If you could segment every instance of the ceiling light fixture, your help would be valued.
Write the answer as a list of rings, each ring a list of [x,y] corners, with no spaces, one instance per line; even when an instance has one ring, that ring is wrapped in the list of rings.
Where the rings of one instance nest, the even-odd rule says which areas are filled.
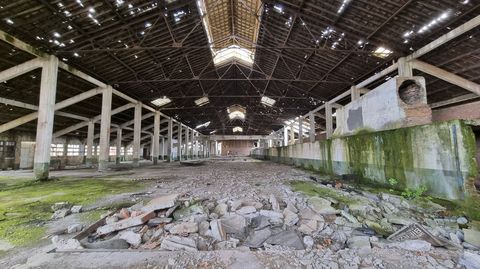
[[[159,107],[163,106],[171,102],[171,99],[167,98],[169,97],[164,96],[161,98],[156,99],[152,101],[151,102],[151,103]]]
[[[203,106],[209,103],[209,98],[207,96],[203,96],[205,97],[202,97],[194,101],[197,106]]]

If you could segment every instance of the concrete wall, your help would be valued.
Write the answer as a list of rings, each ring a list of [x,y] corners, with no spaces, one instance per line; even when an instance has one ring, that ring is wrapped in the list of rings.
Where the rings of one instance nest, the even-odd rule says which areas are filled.
[[[225,141],[221,141],[222,143],[221,155],[224,156],[230,155],[241,156],[246,156],[250,155],[250,152],[254,146],[255,141],[241,140],[227,140]]]
[[[356,175],[360,180],[378,185],[387,185],[387,180],[392,177],[399,181],[397,188],[402,189],[426,186],[430,195],[450,199],[463,199],[465,193],[474,190],[473,181],[477,174],[475,158],[476,151],[475,138],[471,127],[459,120],[378,132],[368,133],[339,138],[267,149],[256,149],[251,152],[253,157],[301,166],[305,168],[317,170],[324,173],[337,175],[352,174]]]
[[[426,100],[425,81],[423,77],[403,78],[396,77],[391,79],[364,95],[341,108],[336,111],[336,123],[337,127],[333,135],[351,135],[363,130],[374,131],[393,129],[403,127],[429,123],[431,122],[431,111],[428,106]],[[403,86],[405,81],[414,81],[417,87],[409,87]]]

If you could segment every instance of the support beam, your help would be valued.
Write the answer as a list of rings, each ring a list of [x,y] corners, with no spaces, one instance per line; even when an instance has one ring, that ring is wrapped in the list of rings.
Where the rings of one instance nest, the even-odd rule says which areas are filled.
[[[153,137],[152,154],[153,158],[152,160],[154,165],[158,164],[159,148],[159,144],[160,124],[160,113],[158,112],[156,112],[154,118],[154,133]]]
[[[165,147],[165,137],[162,136],[161,140],[162,139],[161,155],[161,160],[164,161],[165,159],[165,152],[166,154]]]
[[[108,167],[110,146],[110,134],[111,116],[112,94],[112,87],[107,85],[107,88],[103,91],[102,98],[101,126],[100,131],[100,147],[99,160],[98,171],[103,172],[107,171]]]
[[[299,138],[297,142],[298,144],[302,144],[303,142],[303,117],[298,117],[299,134]]]
[[[93,151],[94,133],[94,131],[95,125],[93,121],[90,121],[86,124],[88,124],[87,137],[87,143],[86,166],[88,167],[92,167],[93,165],[93,160],[92,155]]]
[[[359,99],[360,97],[360,92],[359,88],[358,88],[354,86],[352,86],[350,90],[351,96],[351,101],[354,101]]]
[[[169,118],[168,127],[168,153],[167,160],[168,162],[172,162],[173,160],[173,122],[172,118]]]
[[[406,57],[402,57],[398,59],[398,76],[401,77],[412,77],[413,75],[412,63],[405,58]]]
[[[467,90],[477,95],[480,95],[480,84],[471,81],[452,73],[445,70],[424,62],[417,60],[413,60],[413,66],[414,68],[423,72],[441,79],[454,85],[458,86]]]
[[[34,175],[37,180],[47,180],[49,176],[50,158],[50,154],[53,131],[55,104],[58,70],[58,58],[51,56],[45,61],[42,69],[42,73],[40,89],[40,95],[38,115],[38,119],[36,135],[36,144],[34,158]]]
[[[141,133],[141,128],[142,108],[142,104],[138,102],[135,106],[134,119],[134,129],[133,150],[133,165],[138,167],[139,165],[140,153]]]
[[[315,126],[316,126],[315,120],[315,116],[313,113],[309,115],[310,124],[309,137],[311,143],[313,143],[315,140],[316,133],[315,129],[316,130]]]
[[[188,127],[185,127],[185,159],[189,159],[190,158],[189,155],[189,144],[190,140],[189,135],[190,137],[190,131]]]
[[[183,159],[182,154],[182,128],[183,128],[181,123],[178,123],[178,129],[177,146],[177,157],[180,162]]]
[[[121,156],[122,138],[122,130],[121,128],[117,128],[116,134],[117,132],[116,145],[116,158],[115,160],[116,164],[120,164],[121,162]],[[126,152],[126,147],[125,150]]]
[[[480,98],[480,96],[476,95],[477,94],[469,93],[471,94],[467,94],[452,98],[449,99],[444,101],[440,101],[432,104],[430,106],[432,109],[450,105],[454,104],[471,100]]]
[[[288,144],[288,131],[287,126],[284,126],[283,131],[283,146],[287,146]]]
[[[27,73],[43,66],[43,60],[39,58],[36,58],[15,66],[0,72],[0,82],[8,81],[9,80],[16,77]]]
[[[290,126],[290,144],[293,145],[295,141],[295,134],[293,126],[293,122]]]
[[[332,112],[332,108],[331,104],[327,103],[325,107],[326,114],[325,112],[326,120],[326,133],[327,139],[331,138],[333,134],[333,121]]]

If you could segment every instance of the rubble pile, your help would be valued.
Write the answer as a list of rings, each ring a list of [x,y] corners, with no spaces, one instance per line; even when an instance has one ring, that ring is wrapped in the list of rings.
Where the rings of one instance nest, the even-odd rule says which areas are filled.
[[[473,257],[469,261],[478,256],[480,233],[468,227],[470,222],[464,217],[452,218],[440,217],[445,208],[430,201],[421,206],[399,196],[383,193],[377,195],[330,185],[324,186],[318,185],[334,195],[309,196],[285,188],[281,198],[272,194],[240,199],[225,198],[221,199],[194,199],[186,195],[172,194],[159,196],[146,203],[141,203],[113,212],[104,218],[104,222],[86,237],[77,241],[73,239],[61,242],[54,242],[59,249],[146,249],[200,251],[235,249],[240,250],[329,250],[334,252],[346,249],[353,249],[361,255],[368,255],[375,249],[398,249],[417,252],[427,252],[436,246],[454,250],[468,249]]]

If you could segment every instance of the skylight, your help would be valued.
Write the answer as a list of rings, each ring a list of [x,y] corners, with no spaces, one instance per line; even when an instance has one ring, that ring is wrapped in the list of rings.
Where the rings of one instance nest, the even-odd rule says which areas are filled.
[[[197,106],[201,106],[205,105],[209,103],[209,98],[206,96],[203,97],[198,99],[194,101]]]
[[[382,47],[378,47],[373,53],[374,56],[381,58],[386,58],[392,54],[394,52],[386,48]]]
[[[261,103],[267,106],[272,107],[275,103],[277,101],[273,99],[266,96],[263,96],[261,99]]]
[[[229,114],[229,118],[232,120],[237,119],[244,120],[246,116],[246,109],[243,107],[239,105],[231,105],[227,110],[227,111]]]
[[[204,127],[208,127],[209,126],[211,122],[209,121],[202,124],[198,125],[197,125],[195,129],[203,128]]]
[[[233,128],[233,132],[235,133],[239,133],[243,132],[243,128],[239,126],[237,126]]]
[[[238,60],[243,63],[247,65],[252,65],[254,56],[252,51],[244,48],[242,48],[236,45],[232,45],[227,48],[222,49],[220,50],[216,53],[214,53],[214,63],[215,65],[219,65],[228,61],[234,60]]]
[[[159,107],[163,106],[171,102],[171,99],[170,99],[165,96],[164,97],[156,99],[150,102],[153,104]]]
[[[343,0],[342,4],[341,5],[337,11],[338,14],[342,13],[351,0]]]

